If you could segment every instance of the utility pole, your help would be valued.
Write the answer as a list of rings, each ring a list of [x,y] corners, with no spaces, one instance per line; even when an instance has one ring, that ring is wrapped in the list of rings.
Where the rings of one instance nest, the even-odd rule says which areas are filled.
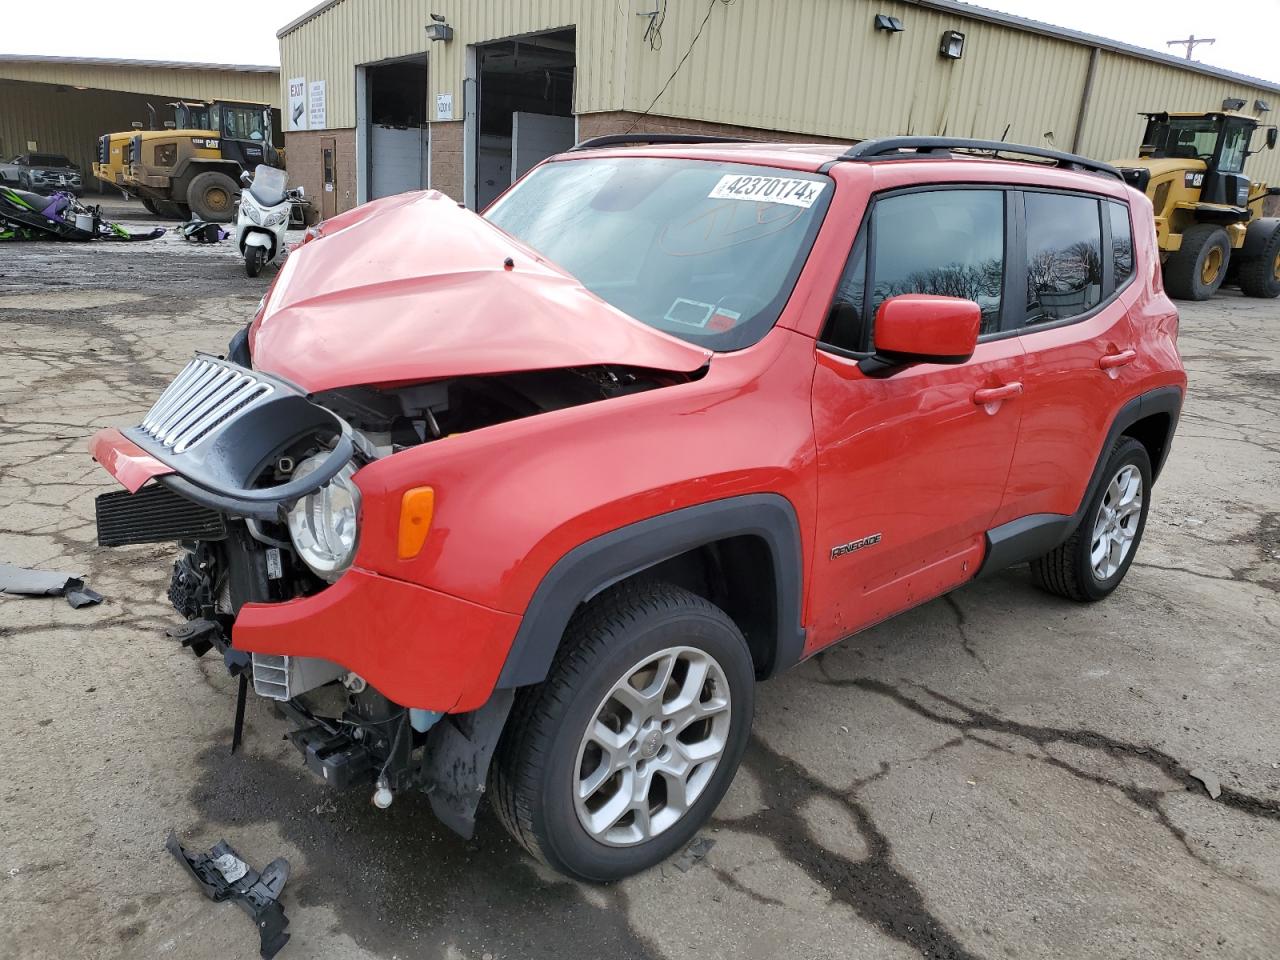
[[[1215,43],[1215,38],[1196,38],[1193,33],[1187,39],[1167,41],[1166,46],[1186,46],[1186,51],[1185,58],[1189,61],[1193,59],[1193,52],[1195,47],[1201,44],[1211,44]]]

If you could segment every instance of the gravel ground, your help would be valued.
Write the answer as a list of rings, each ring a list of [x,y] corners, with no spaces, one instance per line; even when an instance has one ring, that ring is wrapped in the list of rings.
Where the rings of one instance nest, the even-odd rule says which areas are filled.
[[[0,599],[0,725],[12,735],[0,778],[0,955],[17,958],[114,957],[252,958],[258,954],[254,930],[235,906],[210,904],[162,849],[169,826],[200,849],[225,837],[256,866],[284,854],[295,867],[284,898],[295,936],[280,958],[769,958],[1275,958],[1280,937],[1280,489],[1280,305],[1226,294],[1207,304],[1183,304],[1182,344],[1192,387],[1174,451],[1153,499],[1147,536],[1126,584],[1107,602],[1085,608],[1038,593],[1022,568],[976,583],[845,643],[762,687],[749,758],[707,832],[713,850],[687,873],[669,864],[612,887],[588,887],[548,875],[520,853],[487,813],[469,844],[438,827],[424,801],[406,795],[382,813],[363,794],[332,794],[304,771],[275,714],[251,697],[245,750],[228,755],[234,688],[217,659],[195,660],[162,633],[175,619],[164,598],[171,547],[95,548],[92,499],[113,484],[86,454],[86,438],[100,426],[133,424],[194,349],[218,351],[251,314],[274,270],[248,281],[231,246],[195,247],[170,236],[148,244],[9,244],[0,253],[0,561],[83,573],[107,601],[77,612],[58,599]],[[1219,777],[1223,793],[1211,800],[1191,770]]]

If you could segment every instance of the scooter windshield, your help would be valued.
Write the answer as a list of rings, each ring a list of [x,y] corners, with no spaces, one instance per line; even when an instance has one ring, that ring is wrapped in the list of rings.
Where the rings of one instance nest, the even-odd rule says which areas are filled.
[[[250,192],[254,199],[261,205],[267,207],[278,205],[283,202],[287,186],[287,175],[285,171],[264,164],[258,166],[255,170]]]

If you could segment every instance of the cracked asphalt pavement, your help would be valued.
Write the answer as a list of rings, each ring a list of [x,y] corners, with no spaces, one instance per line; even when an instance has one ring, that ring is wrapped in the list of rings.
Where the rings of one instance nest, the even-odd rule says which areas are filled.
[[[586,887],[546,873],[519,851],[486,812],[471,843],[439,827],[422,798],[403,795],[384,813],[364,793],[333,794],[306,772],[266,702],[250,697],[245,750],[228,754],[235,688],[216,657],[198,661],[162,633],[176,618],[165,599],[172,547],[96,548],[92,501],[113,484],[86,454],[86,438],[100,426],[134,424],[194,349],[218,352],[251,314],[271,275],[247,281],[230,246],[191,248],[170,237],[148,245],[9,244],[0,253],[0,561],[82,574],[106,602],[76,611],[59,599],[0,598],[0,726],[8,736],[0,778],[0,955],[15,958],[113,957],[254,958],[258,938],[240,910],[206,901],[162,846],[170,825],[199,850],[224,837],[257,867],[283,854],[295,867],[284,897],[294,937],[280,958],[734,958],[1274,958],[1280,950],[1280,354],[1280,304],[1225,294],[1206,304],[1182,304],[1182,338],[1191,391],[1168,467],[1156,488],[1142,550],[1123,587],[1104,603],[1082,607],[1038,592],[1022,568],[973,584],[844,643],[761,688],[752,747],[731,791],[704,834],[715,846],[687,872],[669,864],[615,886]],[[1212,800],[1192,770],[1217,776],[1223,792]]]

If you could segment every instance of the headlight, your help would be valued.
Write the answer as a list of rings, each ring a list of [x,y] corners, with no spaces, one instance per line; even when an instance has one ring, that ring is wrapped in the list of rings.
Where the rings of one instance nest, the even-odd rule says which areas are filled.
[[[288,525],[292,542],[300,557],[315,574],[328,581],[333,582],[350,566],[355,554],[358,541],[358,522],[360,507],[360,493],[352,478],[355,472],[355,464],[349,463],[324,486],[299,500],[289,512]],[[297,465],[292,475],[296,480],[311,473],[330,455],[326,453],[308,458]]]
[[[260,225],[262,221],[260,212],[256,205],[247,196],[243,196],[240,202],[240,209],[248,218],[252,223]]]
[[[280,211],[270,214],[263,222],[263,226],[272,227],[286,222],[288,215],[288,211]]]

